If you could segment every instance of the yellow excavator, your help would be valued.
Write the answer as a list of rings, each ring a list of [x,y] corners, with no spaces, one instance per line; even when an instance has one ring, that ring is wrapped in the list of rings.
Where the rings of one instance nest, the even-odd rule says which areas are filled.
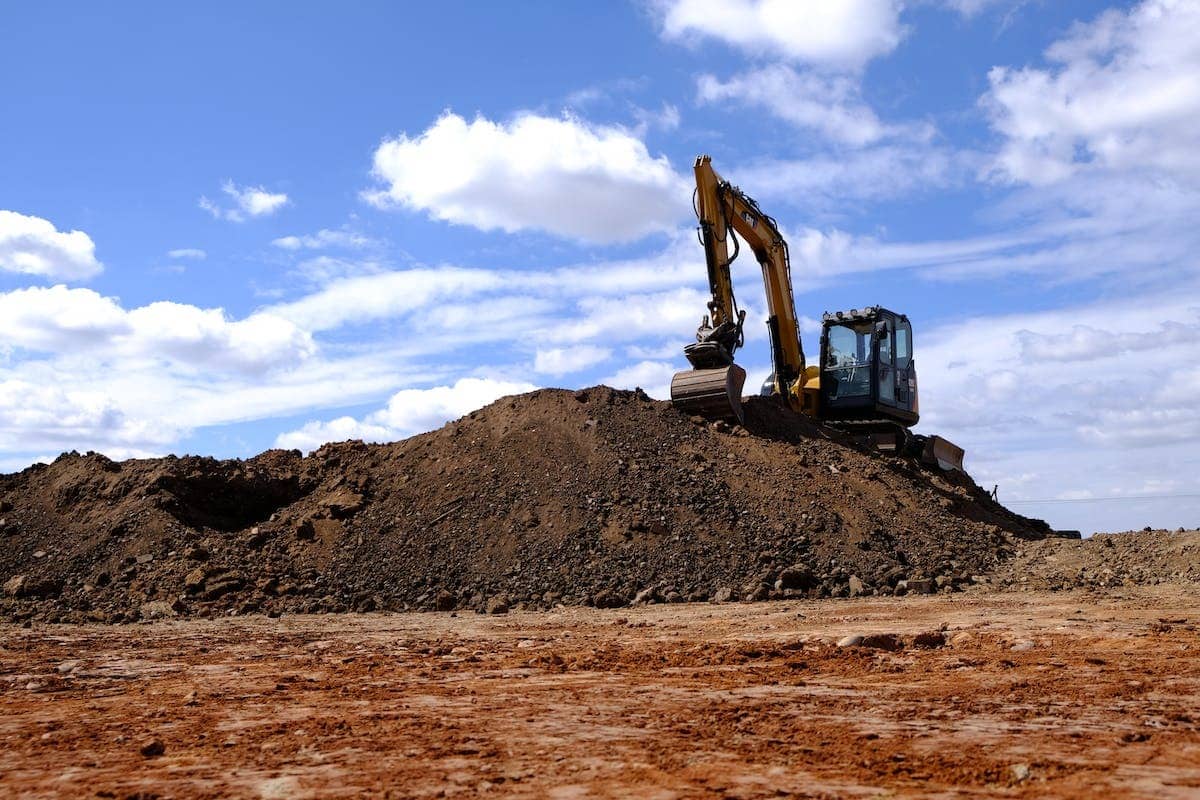
[[[743,239],[761,267],[767,300],[772,373],[760,393],[779,397],[794,410],[832,426],[869,438],[880,449],[919,455],[924,462],[950,470],[962,470],[963,450],[939,436],[914,436],[909,430],[919,419],[916,369],[913,357],[911,325],[907,317],[878,306],[823,314],[819,365],[806,365],[795,308],[788,246],[775,221],[761,210],[756,202],[713,170],[710,157],[704,154],[695,160],[695,208],[705,254],[711,299],[694,341],[683,349],[693,369],[675,374],[671,384],[671,402],[682,411],[714,420],[744,421],[741,396],[746,374],[733,357],[744,341],[745,310],[738,309],[729,266],[738,256]]]

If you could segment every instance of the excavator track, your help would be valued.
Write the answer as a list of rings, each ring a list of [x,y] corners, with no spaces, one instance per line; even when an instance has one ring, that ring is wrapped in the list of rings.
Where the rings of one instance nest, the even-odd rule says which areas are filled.
[[[686,413],[700,416],[710,420],[744,421],[741,398],[746,372],[739,365],[733,364],[725,367],[689,370],[677,373],[673,376],[671,384],[671,402],[677,408]]]

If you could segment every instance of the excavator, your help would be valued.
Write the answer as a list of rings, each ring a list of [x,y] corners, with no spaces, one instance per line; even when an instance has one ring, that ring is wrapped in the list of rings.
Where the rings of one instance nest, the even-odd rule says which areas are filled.
[[[919,457],[924,463],[945,469],[963,471],[963,450],[939,436],[915,436],[909,429],[919,421],[917,377],[913,354],[912,325],[906,316],[879,306],[823,314],[819,365],[806,365],[795,308],[788,246],[774,219],[763,212],[755,201],[714,171],[709,155],[695,159],[695,210],[699,221],[698,234],[704,248],[711,297],[694,342],[684,347],[684,354],[693,368],[673,375],[670,400],[679,410],[711,420],[745,421],[741,397],[747,373],[734,362],[734,355],[744,343],[745,310],[739,309],[734,293],[730,267],[745,242],[760,265],[766,292],[772,373],[762,386],[761,394],[779,398],[793,410],[867,440],[880,449]]]

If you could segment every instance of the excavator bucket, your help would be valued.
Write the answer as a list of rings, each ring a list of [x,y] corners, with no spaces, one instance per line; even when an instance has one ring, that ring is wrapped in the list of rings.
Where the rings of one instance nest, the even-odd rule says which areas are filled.
[[[671,400],[673,405],[686,413],[697,415],[712,420],[744,421],[741,400],[741,395],[746,376],[745,370],[735,364],[717,368],[689,370],[677,373],[673,376],[671,384]]]
[[[921,461],[930,466],[936,466],[944,470],[964,472],[963,460],[965,451],[948,440],[936,435],[924,437],[924,444],[921,454]]]

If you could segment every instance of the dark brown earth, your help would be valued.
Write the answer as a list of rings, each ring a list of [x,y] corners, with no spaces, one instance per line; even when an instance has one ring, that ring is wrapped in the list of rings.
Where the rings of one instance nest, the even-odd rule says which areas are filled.
[[[297,451],[270,451],[243,462],[190,457],[113,462],[98,454],[65,454],[53,463],[0,477],[0,619],[86,622],[223,614],[465,608],[496,611],[569,605],[623,606],[631,602],[818,597],[952,591],[978,582],[1027,543],[1048,534],[1046,526],[994,504],[968,477],[927,470],[914,461],[878,453],[762,398],[748,401],[746,427],[706,424],[637,393],[598,387],[577,392],[545,390],[501,400],[431,433],[387,445],[329,444],[305,458]]]
[[[1196,798],[1200,792],[1200,598],[1194,584],[1024,594],[974,591],[936,596],[758,603],[657,605],[615,610],[574,608],[493,616],[437,614],[357,614],[165,621],[125,626],[0,625],[0,796],[7,798],[429,798],[444,797],[729,799],[734,798]]]
[[[1011,558],[1003,563],[992,579],[999,587],[1043,590],[1056,590],[1075,587],[1100,589],[1134,585],[1155,585],[1163,583],[1188,584],[1200,583],[1200,531],[1179,529],[1174,531],[1146,529],[1141,531],[1098,535],[1085,540],[1050,539],[1020,543]]]

